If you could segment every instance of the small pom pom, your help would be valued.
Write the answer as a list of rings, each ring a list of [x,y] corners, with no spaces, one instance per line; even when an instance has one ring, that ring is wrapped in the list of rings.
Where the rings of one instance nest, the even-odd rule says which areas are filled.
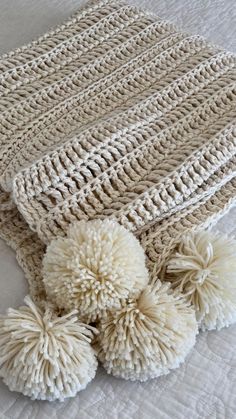
[[[85,388],[88,383],[94,378],[97,366],[97,361],[93,350],[90,344],[95,329],[78,322],[75,311],[62,317],[58,317],[53,314],[50,307],[46,308],[44,312],[32,302],[29,296],[24,299],[26,306],[21,307],[17,310],[8,309],[7,315],[0,317],[0,375],[11,390],[20,392],[32,398],[52,401],[58,399],[62,401],[66,398],[74,396],[79,391]]]
[[[119,310],[110,312],[106,319],[101,319],[99,327],[99,334],[96,342],[98,357],[107,371],[115,376],[127,379],[144,381],[168,373],[170,369],[178,367],[195,343],[197,331],[197,324],[194,311],[179,294],[178,296],[170,289],[169,284],[158,281],[155,285],[148,285],[136,300],[131,300]]]
[[[107,220],[95,220],[90,222],[81,221],[70,226],[66,237],[53,240],[48,247],[43,263],[43,271],[45,288],[49,298],[56,303],[58,307],[67,310],[78,309],[81,317],[88,322],[93,321],[104,315],[107,309],[119,307],[121,299],[137,295],[148,282],[148,274],[145,264],[145,255],[143,249],[134,235],[129,232],[115,221]]]
[[[196,317],[202,330],[220,329],[223,327],[228,326],[236,321],[236,241],[229,237],[206,231],[190,232],[183,236],[177,246],[176,251],[167,262],[163,274],[167,281],[171,281],[173,288],[184,294],[188,300],[194,307],[196,311]]]

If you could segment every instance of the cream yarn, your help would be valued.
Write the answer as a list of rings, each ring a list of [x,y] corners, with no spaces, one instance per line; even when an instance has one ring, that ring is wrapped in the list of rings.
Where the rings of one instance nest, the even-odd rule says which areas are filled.
[[[59,236],[65,235],[69,224],[79,220],[85,220],[113,218],[140,239],[148,259],[164,262],[174,236],[188,228],[205,225],[215,221],[234,204],[236,185],[235,175],[236,127],[235,56],[209,44],[203,38],[182,33],[171,24],[117,0],[94,0],[66,22],[31,44],[5,55],[0,61],[0,190],[0,201],[5,203],[0,209],[0,235],[13,247],[30,283],[30,295],[41,301],[45,296],[41,272],[41,263],[45,246]]]
[[[127,378],[144,380],[166,372],[180,363],[193,345],[197,328],[193,307],[181,297],[179,284],[173,292],[167,284],[148,285],[144,254],[154,284],[168,258],[172,258],[177,239],[188,230],[211,226],[235,203],[236,125],[235,55],[208,44],[203,38],[179,32],[173,25],[117,0],[94,0],[63,24],[30,44],[3,56],[0,61],[0,234],[13,248],[29,282],[29,290],[32,300],[43,307],[47,298],[67,313],[75,307],[86,322],[100,318],[99,356],[108,371]],[[72,395],[94,376],[95,365],[89,344],[81,335],[80,323],[70,320],[73,316],[57,318],[30,303],[30,307],[13,312],[2,321],[3,365],[5,383],[36,398],[61,398]],[[75,336],[80,335],[79,343],[89,352],[78,351],[84,355],[80,372],[88,375],[80,379],[72,373],[73,361],[64,370],[57,356],[51,369],[52,374],[39,382],[37,376],[30,373],[38,367],[28,361],[23,365],[20,356],[11,351],[17,337],[21,343],[26,334],[43,348],[60,344],[59,335],[53,337],[58,328],[63,330],[63,337],[75,343]],[[226,289],[205,298],[197,313],[202,328],[222,327],[234,321],[234,290],[229,296],[229,282],[220,278]],[[62,368],[65,387],[54,381],[54,367]],[[31,317],[30,323],[38,325],[35,331],[27,331],[18,319]],[[46,245],[50,245],[43,263],[44,280],[41,267]],[[174,277],[173,288],[180,272],[166,274]],[[43,323],[47,330],[43,336],[40,331]],[[79,226],[67,227],[82,220]],[[22,345],[22,359],[26,356]]]
[[[172,291],[167,283],[163,284],[159,281],[154,285],[145,288],[137,299],[129,300],[121,309],[110,312],[107,318],[102,318],[99,327],[100,333],[98,336],[98,357],[107,371],[115,376],[127,379],[144,381],[168,373],[170,369],[176,368],[185,358],[194,345],[197,332],[197,326],[194,311],[178,293]]]
[[[59,308],[69,310],[74,308],[78,309],[80,315],[88,321],[93,321],[105,314],[107,309],[118,308],[122,299],[136,296],[148,284],[148,274],[145,264],[145,254],[140,244],[134,235],[114,221],[110,220],[96,220],[87,222],[83,221],[71,224],[68,229],[67,237],[53,240],[47,249],[43,262],[43,270],[45,289],[49,298],[57,304]]]
[[[88,383],[94,378],[97,367],[97,361],[93,350],[90,344],[95,329],[79,322],[75,311],[62,317],[58,317],[53,314],[50,307],[46,308],[45,312],[33,303],[29,296],[24,299],[26,305],[17,310],[9,309],[6,315],[0,316],[0,375],[12,391],[18,391],[32,398],[52,401],[58,399],[62,401],[65,398],[75,396],[77,392],[85,388]]]
[[[184,294],[189,302],[194,306],[198,322],[203,330],[221,329],[223,327],[228,326],[236,321],[236,241],[231,238],[208,231],[202,231],[198,232],[190,232],[182,236],[178,244],[175,252],[167,263],[164,275],[166,280],[171,281],[173,288]]]

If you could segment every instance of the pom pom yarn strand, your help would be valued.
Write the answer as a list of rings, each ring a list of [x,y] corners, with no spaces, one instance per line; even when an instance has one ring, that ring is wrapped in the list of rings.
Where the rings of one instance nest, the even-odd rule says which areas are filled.
[[[95,329],[79,322],[75,311],[61,317],[54,316],[50,306],[46,308],[45,312],[34,304],[30,297],[24,299],[26,305],[17,309],[8,309],[7,314],[0,317],[0,375],[11,390],[20,392],[32,398],[52,401],[57,400],[63,401],[65,398],[75,396],[77,392],[85,388],[95,375],[97,367],[97,362],[94,351],[90,344]]]

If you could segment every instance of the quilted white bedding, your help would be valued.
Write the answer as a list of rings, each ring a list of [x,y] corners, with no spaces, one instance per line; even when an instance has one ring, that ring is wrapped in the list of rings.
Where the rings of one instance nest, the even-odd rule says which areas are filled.
[[[183,366],[164,377],[144,383],[131,383],[107,375],[102,368],[98,371],[96,378],[88,387],[75,398],[62,403],[54,403],[33,401],[17,393],[11,393],[0,380],[0,419],[85,419],[89,418],[98,419],[236,419],[236,325],[218,332],[201,333],[198,337],[196,346]],[[221,45],[227,49],[236,52],[236,11],[235,0],[131,0],[136,4],[149,9],[160,16],[173,21],[189,32],[202,34],[215,43]],[[0,54],[30,41],[67,17],[86,1],[82,0],[0,0]],[[0,311],[2,312],[9,306],[17,307],[22,303],[23,297],[27,292],[27,286],[22,273],[15,260],[14,253],[0,240]],[[217,226],[218,230],[236,235],[236,207],[220,221]]]

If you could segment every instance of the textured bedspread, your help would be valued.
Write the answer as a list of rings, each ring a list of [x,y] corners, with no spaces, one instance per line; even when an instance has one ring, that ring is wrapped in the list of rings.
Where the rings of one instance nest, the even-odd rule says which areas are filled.
[[[75,398],[62,403],[34,402],[17,393],[12,393],[0,381],[0,419],[42,419],[53,418],[84,419],[88,418],[99,419],[144,419],[148,418],[163,419],[236,419],[236,326],[217,332],[199,334],[196,346],[182,367],[167,376],[144,383],[130,383],[107,375],[104,370],[100,369],[94,381]],[[190,32],[202,34],[215,43],[236,52],[236,8],[234,0],[201,0],[193,2],[189,0],[132,0],[133,3],[148,8],[160,16],[171,20]],[[76,10],[85,1],[79,0],[1,0],[0,29],[0,54],[28,42],[64,19]],[[22,273],[15,260],[14,254],[4,243],[0,241],[0,278],[1,282],[0,303],[1,312],[10,306],[16,307],[22,303],[23,297],[27,292],[27,286]],[[236,234],[236,207],[218,223],[217,230]]]

